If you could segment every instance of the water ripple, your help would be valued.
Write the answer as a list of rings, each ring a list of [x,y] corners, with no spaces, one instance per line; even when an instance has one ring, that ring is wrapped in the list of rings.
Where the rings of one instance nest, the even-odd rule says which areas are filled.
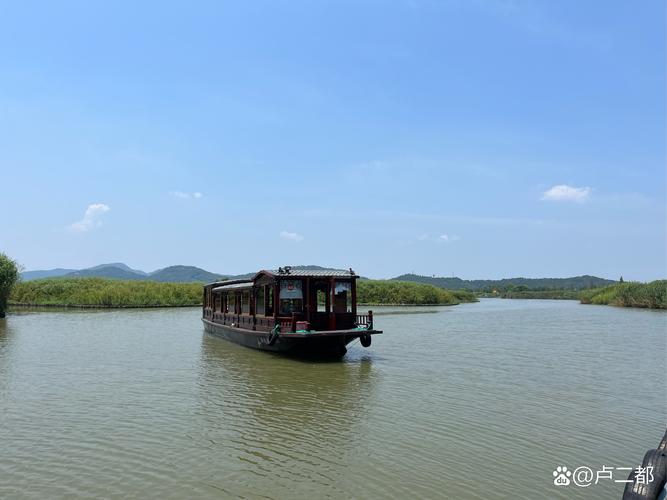
[[[665,386],[665,313],[577,305],[571,302],[494,300],[470,305],[399,314],[400,307],[377,311],[377,325],[386,332],[367,350],[355,345],[342,362],[329,363],[294,360],[246,349],[203,334],[196,310],[15,313],[0,324],[0,498],[7,498],[395,498],[573,498],[620,497],[618,484],[597,485],[584,492],[554,488],[551,473],[556,465],[633,467],[661,439],[667,417]]]

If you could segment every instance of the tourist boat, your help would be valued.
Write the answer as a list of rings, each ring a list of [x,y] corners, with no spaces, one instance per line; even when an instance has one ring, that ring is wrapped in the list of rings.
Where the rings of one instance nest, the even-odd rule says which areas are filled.
[[[238,279],[214,282],[204,286],[203,307],[203,321],[206,331],[242,345],[262,350],[300,354],[326,354],[343,356],[350,342],[359,339],[362,346],[367,347],[371,346],[371,335],[383,333],[374,329],[372,310],[365,314],[358,314],[356,300],[356,280],[360,277],[352,271],[295,269],[283,267],[276,270],[261,270],[250,279]]]

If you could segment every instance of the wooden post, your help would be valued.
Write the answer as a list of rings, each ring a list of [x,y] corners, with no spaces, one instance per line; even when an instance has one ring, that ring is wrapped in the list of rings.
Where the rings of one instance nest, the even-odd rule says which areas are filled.
[[[368,329],[373,329],[373,315],[372,310],[369,310],[368,313]]]
[[[356,279],[352,278],[351,283],[351,297],[352,313],[354,316],[356,322],[357,308],[356,285]]]
[[[274,308],[273,315],[275,320],[277,320],[278,316],[279,306],[279,281],[275,280],[273,287],[274,288],[273,299],[274,305],[273,303]]]
[[[330,279],[330,302],[331,306],[330,313],[329,330],[336,330],[335,295],[335,282],[333,276]]]
[[[305,279],[304,303],[306,317],[306,321],[310,322],[311,318],[311,306],[312,298],[310,294],[310,283],[311,279],[307,277]],[[318,300],[315,298],[315,302]]]
[[[328,293],[325,293],[325,312],[328,314],[332,312],[331,305],[331,292],[329,289]]]

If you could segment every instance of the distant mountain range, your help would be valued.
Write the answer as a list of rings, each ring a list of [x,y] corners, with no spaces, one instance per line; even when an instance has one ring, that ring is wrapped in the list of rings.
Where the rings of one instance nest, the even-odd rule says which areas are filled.
[[[238,275],[224,275],[210,272],[197,267],[191,266],[176,265],[150,272],[133,269],[123,263],[110,263],[79,270],[56,268],[58,269],[27,271],[21,273],[21,280],[26,281],[38,279],[57,277],[98,277],[125,280],[146,280],[164,282],[196,282],[209,283],[221,279],[241,279],[250,278],[255,275],[255,272]],[[293,269],[310,270],[326,270],[330,268],[312,265],[304,265],[302,266],[292,266]]]
[[[587,275],[565,278],[509,278],[498,280],[464,280],[454,277],[431,277],[412,274],[405,274],[391,279],[399,281],[405,281],[429,284],[442,288],[453,290],[464,289],[474,291],[481,291],[504,290],[511,286],[523,286],[533,290],[542,290],[563,289],[578,290],[608,286],[615,283],[615,281]]]
[[[110,263],[79,270],[69,269],[60,269],[28,271],[21,273],[22,281],[55,277],[97,277],[126,280],[147,280],[165,282],[213,282],[225,276],[216,273],[212,273],[198,267],[178,265],[157,270],[150,273],[134,269],[122,263]]]
[[[79,270],[58,268],[49,270],[26,271],[20,274],[23,281],[46,278],[59,277],[98,277],[127,280],[147,280],[165,282],[196,282],[209,283],[223,278],[236,279],[251,278],[255,272],[238,275],[224,275],[210,272],[200,268],[192,266],[176,265],[150,272],[133,269],[122,263],[110,263]],[[494,289],[503,290],[511,286],[523,286],[535,290],[568,289],[576,290],[607,286],[614,283],[614,281],[587,275],[567,278],[511,278],[499,280],[464,280],[453,277],[431,277],[412,274],[405,274],[391,279],[394,280],[424,283],[451,290],[467,289],[473,291],[490,291]],[[296,270],[327,270],[334,269],[314,265],[291,266]]]

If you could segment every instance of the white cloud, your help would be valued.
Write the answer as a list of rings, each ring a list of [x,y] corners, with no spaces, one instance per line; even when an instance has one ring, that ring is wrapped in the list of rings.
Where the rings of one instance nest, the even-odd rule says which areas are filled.
[[[571,201],[579,203],[583,203],[589,199],[591,192],[591,187],[577,187],[566,185],[555,185],[543,193],[542,200],[553,201]]]
[[[444,233],[437,236],[433,237],[427,233],[424,233],[417,236],[417,241],[432,241],[440,243],[446,243],[460,240],[460,237],[457,235]]]
[[[179,191],[170,191],[169,194],[174,197],[180,199],[199,199],[203,198],[203,194],[199,192],[195,192],[191,193]]]
[[[96,203],[88,206],[85,212],[83,219],[68,226],[70,230],[77,232],[84,232],[101,226],[102,224],[101,220],[99,220],[102,215],[111,209],[108,205],[101,203]]]
[[[457,241],[461,238],[457,235],[441,234],[437,239],[438,242],[445,243],[450,242]]]
[[[294,232],[289,232],[285,230],[284,230],[280,232],[280,237],[286,240],[289,240],[299,242],[303,240],[304,238],[302,235]]]
[[[389,165],[387,162],[379,160],[370,161],[358,164],[357,167],[361,170],[366,170],[374,172],[380,172],[388,169]]]

